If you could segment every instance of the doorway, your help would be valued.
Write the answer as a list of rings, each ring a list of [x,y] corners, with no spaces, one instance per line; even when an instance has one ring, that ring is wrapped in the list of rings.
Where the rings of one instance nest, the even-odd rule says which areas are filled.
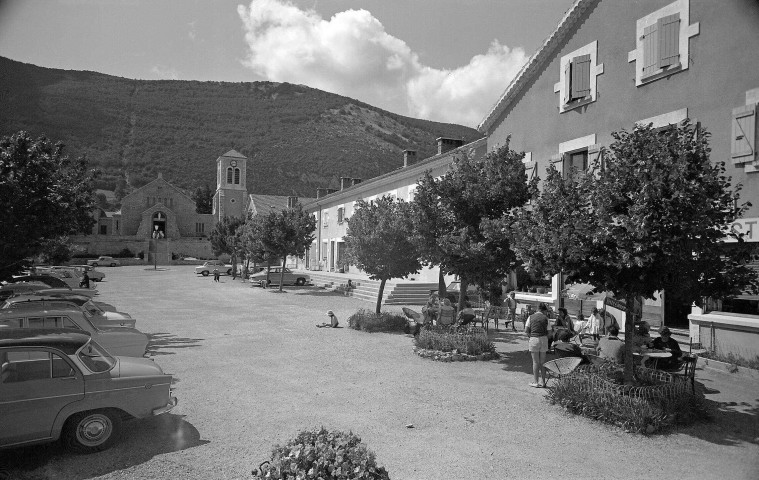
[[[158,211],[153,214],[152,219],[152,230],[151,235],[155,238],[165,238],[166,232],[166,216],[162,212]]]

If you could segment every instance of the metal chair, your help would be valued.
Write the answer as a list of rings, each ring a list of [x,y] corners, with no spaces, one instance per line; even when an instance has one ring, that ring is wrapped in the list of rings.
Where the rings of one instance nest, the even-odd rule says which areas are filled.
[[[691,385],[691,389],[693,394],[695,394],[695,371],[697,363],[697,356],[695,355],[685,354],[682,358],[683,363],[681,371],[675,372],[669,372],[677,378],[680,378],[687,382],[689,381]]]
[[[544,367],[553,374],[558,377],[571,373],[584,361],[579,357],[563,357],[557,359],[551,360],[544,363]]]

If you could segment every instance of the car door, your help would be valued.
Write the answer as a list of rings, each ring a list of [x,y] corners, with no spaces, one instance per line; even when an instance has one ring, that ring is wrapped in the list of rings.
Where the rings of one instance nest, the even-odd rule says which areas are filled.
[[[40,347],[9,347],[0,349],[1,372],[0,377],[0,425],[4,425],[0,432],[0,445],[4,446],[36,440],[50,438],[54,422],[59,412],[68,404],[83,400],[84,396],[84,377],[66,356],[57,351]]]
[[[295,282],[295,276],[292,271],[287,268],[284,268],[283,281],[284,284],[294,284]]]

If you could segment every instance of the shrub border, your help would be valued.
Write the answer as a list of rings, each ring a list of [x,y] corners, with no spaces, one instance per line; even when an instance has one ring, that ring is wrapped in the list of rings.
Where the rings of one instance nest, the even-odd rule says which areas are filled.
[[[418,356],[435,361],[446,362],[486,361],[495,360],[501,357],[497,352],[488,352],[477,355],[471,355],[463,353],[459,351],[444,352],[439,350],[435,350],[425,349],[414,346],[413,349]]]

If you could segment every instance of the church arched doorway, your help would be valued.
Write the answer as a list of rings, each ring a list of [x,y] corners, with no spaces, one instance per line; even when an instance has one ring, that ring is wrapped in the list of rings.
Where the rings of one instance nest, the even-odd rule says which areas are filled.
[[[153,214],[152,219],[152,230],[151,234],[153,238],[165,238],[166,234],[166,216],[162,211],[158,211]]]

